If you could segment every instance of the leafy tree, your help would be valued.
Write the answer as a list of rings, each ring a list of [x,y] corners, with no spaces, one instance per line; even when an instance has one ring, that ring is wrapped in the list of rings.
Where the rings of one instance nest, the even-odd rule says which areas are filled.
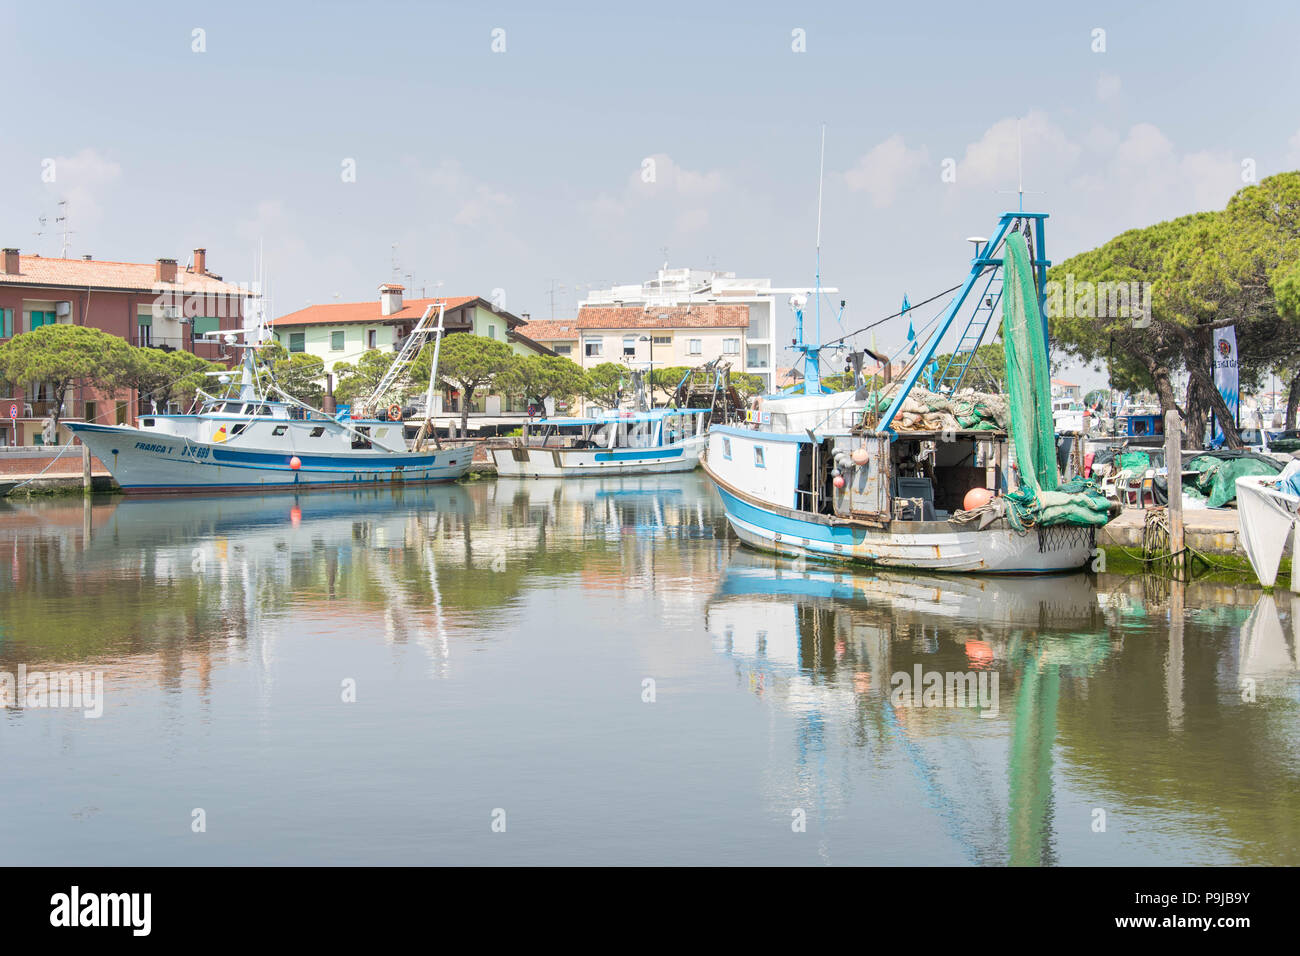
[[[586,399],[599,407],[607,409],[616,409],[626,387],[630,381],[630,373],[627,367],[617,363],[605,362],[597,365],[587,371],[582,393]]]
[[[657,391],[668,398],[672,397],[676,389],[692,368],[684,366],[669,366],[661,368],[653,368],[649,376],[651,391]]]
[[[207,373],[224,370],[225,366],[202,358],[184,350],[167,351],[145,347],[131,347],[129,365],[124,369],[118,384],[133,389],[148,397],[162,409],[174,398],[187,405],[197,391],[212,386],[212,377]]]
[[[733,372],[730,376],[730,382],[742,400],[747,400],[766,391],[766,386],[763,378],[758,375],[740,372]]]
[[[394,353],[371,348],[362,354],[355,365],[348,363],[339,363],[334,366],[334,374],[336,378],[335,392],[336,400],[341,404],[351,404],[358,398],[367,395],[377,387],[392,364],[395,357]],[[424,367],[427,377],[427,362]]]
[[[961,384],[961,388],[970,388],[980,392],[1001,393],[1005,386],[1005,365],[1006,359],[1004,345],[999,341],[979,345],[967,366]],[[935,357],[937,366],[935,374],[937,388],[939,378],[946,369],[953,354],[949,353]]]
[[[1280,356],[1273,370],[1284,379],[1290,375],[1286,408],[1285,428],[1296,429],[1297,409],[1300,404],[1300,336],[1293,336],[1290,342],[1285,343],[1284,354]],[[1282,271],[1276,278],[1274,284],[1279,312],[1292,322],[1300,321],[1300,262],[1296,262],[1291,269]]]
[[[438,380],[442,387],[455,389],[460,392],[462,433],[467,429],[470,403],[478,390],[491,385],[497,377],[512,370],[516,358],[510,347],[501,341],[471,334],[459,332],[445,336],[442,342],[439,357]],[[432,356],[433,346],[431,342],[423,348],[412,367],[412,381],[427,382]]]
[[[275,379],[280,388],[297,400],[313,407],[319,408],[324,398],[323,380],[325,375],[324,361],[320,357],[305,353],[294,353],[286,358],[276,361],[274,368]]]
[[[584,371],[570,359],[560,356],[530,355],[515,357],[509,367],[498,376],[497,384],[498,388],[511,394],[523,396],[525,400],[542,404],[548,397],[565,402],[581,392],[584,382]]]
[[[1048,309],[1054,338],[1074,355],[1089,362],[1109,360],[1112,386],[1131,391],[1154,389],[1163,410],[1178,408],[1172,385],[1172,371],[1185,367],[1189,377],[1188,408],[1182,409],[1191,435],[1200,435],[1210,411],[1217,417],[1231,448],[1241,446],[1234,420],[1213,383],[1214,331],[1235,325],[1243,386],[1249,386],[1280,362],[1294,379],[1300,354],[1300,312],[1291,307],[1291,282],[1300,254],[1300,171],[1275,175],[1236,193],[1222,212],[1198,214],[1124,233],[1097,249],[1062,262],[1051,270],[1052,281],[1150,283],[1150,315],[1123,315],[1088,302],[1092,314],[1068,314],[1069,309]],[[1291,389],[1292,396],[1300,400],[1300,390]]]
[[[132,364],[131,346],[122,338],[91,327],[57,324],[42,327],[13,337],[0,348],[0,374],[3,378],[20,384],[45,383],[52,387],[54,397],[52,417],[56,431],[68,392],[74,388],[87,387],[109,390],[117,388]]]

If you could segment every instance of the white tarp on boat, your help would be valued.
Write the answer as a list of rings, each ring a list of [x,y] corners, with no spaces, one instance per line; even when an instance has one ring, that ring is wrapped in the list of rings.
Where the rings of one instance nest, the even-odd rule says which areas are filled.
[[[835,393],[791,396],[784,398],[764,398],[761,403],[761,410],[764,416],[763,423],[771,426],[771,431],[800,434],[807,430],[820,430],[826,432],[842,432],[852,426],[861,412],[864,403],[855,399],[855,392],[850,391]]]
[[[1244,476],[1236,480],[1240,533],[1243,546],[1260,581],[1266,587],[1273,587],[1288,537],[1294,532],[1300,538],[1300,497],[1277,490],[1273,485],[1277,479],[1263,476]],[[1293,547],[1292,591],[1300,591],[1300,547]]]

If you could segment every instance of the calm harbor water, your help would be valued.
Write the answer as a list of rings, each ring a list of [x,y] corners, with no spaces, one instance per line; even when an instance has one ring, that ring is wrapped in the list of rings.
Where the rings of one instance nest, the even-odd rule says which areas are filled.
[[[1298,604],[1223,583],[1175,587],[1111,574],[1004,580],[806,568],[739,548],[707,483],[698,474],[649,479],[481,482],[460,486],[218,499],[0,502],[0,672],[103,672],[103,716],[72,708],[12,707],[0,712],[0,863],[31,864],[439,863],[1112,864],[1300,863],[1300,672],[1297,668]],[[958,675],[985,690],[984,706],[898,693],[900,676]]]

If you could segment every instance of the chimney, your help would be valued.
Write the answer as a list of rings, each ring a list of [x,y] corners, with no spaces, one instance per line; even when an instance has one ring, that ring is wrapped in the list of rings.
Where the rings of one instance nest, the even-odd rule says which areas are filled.
[[[16,248],[3,248],[3,273],[11,275],[17,275],[20,273],[19,260],[19,250]]]
[[[403,309],[403,298],[404,286],[397,284],[388,283],[380,286],[381,315],[390,317]]]
[[[206,249],[202,248],[197,248],[193,250],[193,270],[196,275],[206,275]]]
[[[177,264],[176,259],[160,258],[156,260],[156,281],[161,282],[174,283],[177,278]]]

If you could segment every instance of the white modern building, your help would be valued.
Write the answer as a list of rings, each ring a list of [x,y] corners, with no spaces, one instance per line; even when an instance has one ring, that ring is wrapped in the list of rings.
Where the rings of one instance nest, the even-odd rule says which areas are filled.
[[[591,292],[580,305],[580,313],[591,317],[600,308],[642,308],[651,313],[661,310],[684,310],[699,306],[744,306],[748,311],[748,322],[744,334],[744,353],[738,356],[737,368],[763,378],[767,390],[772,390],[776,361],[776,320],[778,307],[786,308],[785,294],[796,290],[773,289],[770,279],[737,278],[733,272],[665,268],[659,269],[656,277],[640,284],[615,286],[611,289]]]

